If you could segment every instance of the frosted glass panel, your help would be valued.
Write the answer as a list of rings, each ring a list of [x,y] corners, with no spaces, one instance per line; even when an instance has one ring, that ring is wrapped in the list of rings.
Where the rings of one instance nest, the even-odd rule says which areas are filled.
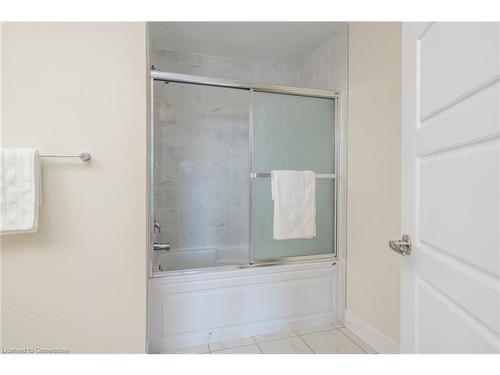
[[[268,172],[279,169],[311,170],[317,173],[335,173],[334,142],[334,99],[328,99],[255,92],[254,96],[253,113],[253,172]],[[273,202],[271,198],[271,178],[257,178],[252,180],[252,239],[254,259],[274,259],[282,257],[325,254],[332,253],[334,249],[335,179],[316,179],[316,189],[317,215],[316,217],[317,235],[312,239],[272,240],[273,218]]]
[[[312,170],[317,173],[334,173],[334,104],[333,99],[327,99],[278,94],[254,92],[253,156],[253,172],[268,172],[274,169]]]
[[[271,198],[271,186],[269,178],[253,179],[252,186],[252,241],[255,259],[272,259],[284,257],[295,256],[325,254],[329,254],[333,252],[334,240],[334,180],[328,179],[318,179],[316,184],[317,188],[316,192],[317,206],[317,236],[311,239],[273,240],[272,236],[273,220],[273,202]]]

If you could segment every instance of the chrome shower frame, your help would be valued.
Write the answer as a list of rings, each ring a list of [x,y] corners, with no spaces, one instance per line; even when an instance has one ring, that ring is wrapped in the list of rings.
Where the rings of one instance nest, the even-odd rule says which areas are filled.
[[[342,97],[340,92],[299,87],[277,85],[247,81],[230,80],[201,76],[183,74],[152,70],[150,74],[150,110],[148,167],[148,223],[154,223],[154,198],[155,190],[154,168],[155,140],[154,101],[154,81],[171,82],[246,90],[249,94],[249,154],[250,171],[249,180],[249,241],[248,264],[238,264],[226,266],[217,266],[206,268],[195,268],[173,271],[153,272],[153,261],[152,257],[155,232],[151,225],[148,225],[149,277],[160,277],[169,274],[208,272],[212,269],[237,269],[251,267],[293,263],[331,260],[333,265],[337,263],[339,254],[339,222],[345,223],[345,195],[340,196],[340,184],[343,184],[343,194],[346,190],[346,176],[341,164],[346,163],[345,156],[340,152],[341,144],[346,139],[341,139],[341,129],[345,135],[345,126],[340,115]],[[252,239],[251,217],[252,195],[252,172],[253,100],[253,92],[261,92],[311,97],[332,99],[334,107],[334,136],[333,143],[335,150],[335,159],[334,184],[335,193],[334,206],[334,237],[333,252],[326,254],[297,256],[272,259],[254,259]],[[343,211],[339,212],[337,203],[338,199],[343,199]],[[345,228],[342,228],[342,235],[345,236]],[[344,220],[339,220],[342,215]]]

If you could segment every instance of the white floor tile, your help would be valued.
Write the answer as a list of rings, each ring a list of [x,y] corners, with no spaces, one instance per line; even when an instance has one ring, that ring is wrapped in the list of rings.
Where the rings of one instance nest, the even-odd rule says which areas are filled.
[[[336,354],[373,353],[377,353],[374,349],[362,340],[340,322],[309,326],[252,337],[246,337],[176,349],[167,352],[171,354],[207,354],[211,352],[214,354],[277,354],[326,353]]]
[[[253,337],[246,337],[242,338],[227,340],[211,343],[209,343],[209,347],[211,352],[215,351],[243,346],[248,345],[255,344]]]
[[[254,336],[255,341],[258,343],[269,341],[277,340],[297,336],[297,333],[292,329],[289,330],[276,332],[268,334],[262,335]]]
[[[361,339],[350,330],[348,328],[344,327],[345,328],[340,328],[340,331],[350,338],[353,341],[365,351],[368,353],[373,354],[377,354],[378,352],[373,348]]]
[[[199,345],[188,347],[183,348],[175,349],[166,353],[170,354],[201,354],[208,353],[209,349],[207,344],[203,344]]]
[[[299,337],[292,337],[290,338],[284,339],[259,343],[259,346],[264,354],[314,354],[311,350],[303,340]]]
[[[360,354],[365,353],[362,349],[337,329],[301,336],[303,339],[314,352],[320,354]]]
[[[218,351],[212,352],[212,354],[261,354],[261,352],[257,344],[253,344],[253,345],[242,346]]]
[[[324,324],[317,325],[311,326],[309,326],[297,328],[294,330],[296,331],[298,335],[303,335],[308,334],[325,331],[330,330],[336,328],[331,324],[328,323]]]

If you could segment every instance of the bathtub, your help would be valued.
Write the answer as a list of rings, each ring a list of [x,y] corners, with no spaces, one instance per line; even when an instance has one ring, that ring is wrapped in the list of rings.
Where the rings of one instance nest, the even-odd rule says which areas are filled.
[[[304,326],[337,321],[342,316],[341,285],[342,264],[336,258],[327,256],[320,259],[303,257],[300,261],[290,261],[280,264],[264,264],[249,266],[248,261],[241,258],[241,265],[226,264],[225,252],[213,248],[205,251],[197,269],[180,270],[188,264],[193,265],[191,257],[200,257],[200,253],[174,252],[163,254],[160,264],[169,264],[168,270],[153,273],[149,281],[149,307],[148,332],[149,352],[154,353],[166,352],[177,348],[266,333]]]
[[[248,265],[248,247],[239,248],[233,247],[229,248],[215,248],[189,249],[173,250],[166,252],[161,251],[154,254],[153,268],[153,272],[176,271],[198,271],[205,268],[220,267],[231,265]]]

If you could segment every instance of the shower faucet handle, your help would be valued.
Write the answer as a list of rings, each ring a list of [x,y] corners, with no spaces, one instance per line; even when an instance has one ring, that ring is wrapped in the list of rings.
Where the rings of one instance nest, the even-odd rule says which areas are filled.
[[[154,251],[163,250],[167,251],[170,250],[170,244],[169,242],[165,243],[157,243],[156,240],[158,240],[158,237],[154,236],[157,238],[155,238],[155,242],[153,244],[153,249]],[[158,221],[154,220],[154,232],[160,234],[161,234],[161,229],[160,225]]]
[[[153,250],[156,251],[162,250],[169,251],[170,249],[170,243],[166,242],[168,243],[154,243],[153,246]]]
[[[155,220],[154,223],[154,230],[155,232],[158,231],[158,233],[161,233],[161,228],[159,222]]]

